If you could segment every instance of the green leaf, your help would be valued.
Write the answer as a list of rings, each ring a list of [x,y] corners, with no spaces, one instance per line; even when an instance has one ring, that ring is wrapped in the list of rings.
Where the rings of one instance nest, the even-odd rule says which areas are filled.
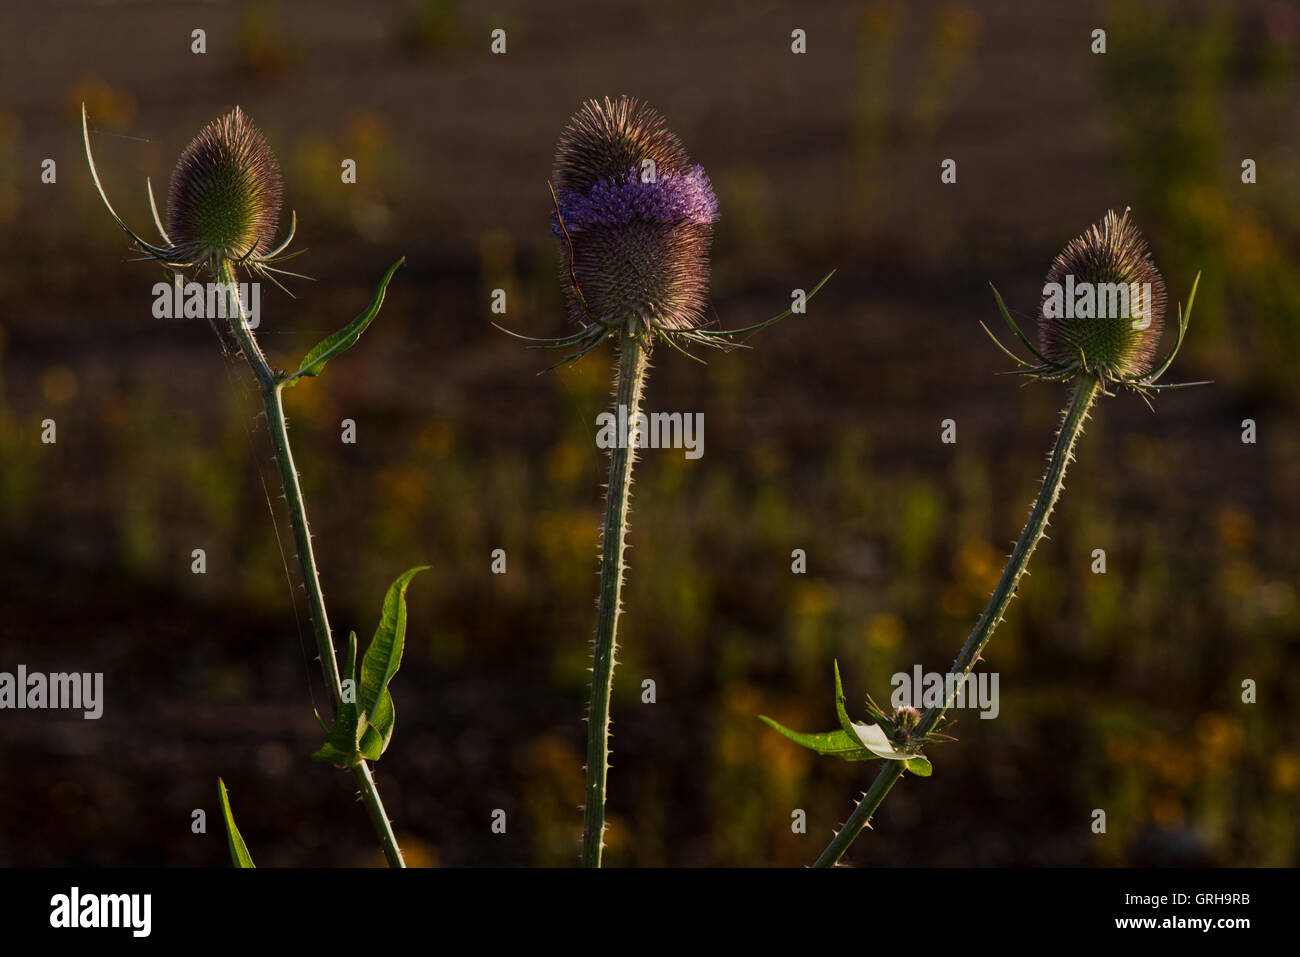
[[[311,755],[312,760],[335,765],[341,767],[354,767],[361,759],[357,748],[348,748],[346,735],[341,734],[336,736],[332,731],[325,744]]]
[[[234,820],[224,782],[219,777],[219,800],[225,824],[228,841],[228,845],[233,864],[239,868],[256,868]]]
[[[345,679],[353,681],[352,701],[341,701],[333,725],[327,732],[325,744],[312,755],[313,760],[339,765],[354,766],[361,760],[360,743],[368,728],[365,717],[360,711],[358,699],[360,691],[355,682],[357,649],[357,637],[354,630],[349,636],[348,654],[343,675]]]
[[[392,584],[386,593],[377,630],[362,660],[354,700],[341,702],[332,728],[327,732],[325,744],[312,755],[314,760],[352,767],[364,760],[378,760],[390,743],[395,721],[395,706],[387,686],[400,668],[407,622],[405,596],[410,581],[429,566],[418,566],[407,571]],[[357,638],[354,631],[350,635],[345,677],[356,676]]]
[[[1000,311],[1005,321],[1022,344],[1028,348],[1030,352],[1044,364],[1050,366],[1057,365],[1044,357],[1020,329],[1011,316],[1000,294],[991,283],[989,283]]]
[[[916,756],[906,760],[905,765],[908,771],[918,776],[925,777],[931,776],[932,772],[932,765],[928,760],[922,756]]]
[[[318,376],[328,361],[350,348],[358,339],[378,313],[382,305],[387,287],[396,269],[404,263],[404,256],[390,267],[382,280],[370,305],[347,326],[324,339],[308,352],[302,361],[299,369],[285,380],[284,386],[291,386],[300,378]]]
[[[358,746],[361,755],[368,760],[377,761],[389,744],[395,721],[395,708],[390,694],[386,689],[379,698],[375,706],[373,715],[366,719],[367,723]]]
[[[405,572],[390,586],[384,600],[380,622],[361,663],[360,680],[360,698],[365,716],[374,733],[361,741],[361,752],[373,761],[386,749],[390,741],[395,720],[395,708],[387,687],[400,666],[406,630],[406,616],[405,593],[411,579],[429,566],[417,566]]]
[[[856,732],[847,714],[845,706],[845,699],[837,659],[834,664],[836,708],[837,716],[842,729],[854,740],[858,740]]]
[[[348,652],[345,666],[343,674],[343,679],[349,679],[353,681],[353,698],[355,703],[355,696],[356,662],[358,643],[357,636],[355,631],[350,631],[349,638]]]
[[[878,760],[878,756],[863,746],[856,736],[841,729],[823,733],[799,733],[785,727],[769,717],[760,715],[761,720],[796,743],[820,754],[836,756],[848,760]]]

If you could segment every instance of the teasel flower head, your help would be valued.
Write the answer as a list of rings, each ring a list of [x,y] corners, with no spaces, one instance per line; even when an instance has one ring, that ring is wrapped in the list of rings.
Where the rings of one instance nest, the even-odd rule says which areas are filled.
[[[186,148],[173,170],[168,201],[168,231],[174,244],[191,260],[209,260],[219,256],[236,259],[262,255],[271,250],[280,213],[282,185],[277,161],[260,129],[254,126],[237,106],[230,113],[206,125]]]
[[[703,167],[692,165],[680,141],[656,111],[627,96],[584,103],[562,133],[556,150],[554,176],[556,199],[552,230],[566,247],[570,313],[580,323],[590,320],[608,327],[690,330],[702,324],[706,300],[712,225],[718,217],[718,203]]]
[[[765,716],[759,716],[766,724],[802,746],[824,754],[832,754],[843,759],[855,761],[873,757],[906,762],[906,769],[921,776],[929,776],[932,767],[920,750],[928,745],[954,740],[950,735],[939,732],[946,722],[942,714],[929,731],[922,730],[922,714],[914,708],[905,706],[894,707],[892,714],[886,713],[870,696],[866,696],[867,721],[855,722],[848,715],[840,672],[836,661],[834,670],[835,682],[835,708],[840,725],[840,730],[818,734],[805,734],[794,731]]]
[[[1125,210],[1121,215],[1109,210],[1101,221],[1070,242],[1055,259],[1047,275],[1045,289],[1050,289],[1039,309],[1039,348],[1048,359],[1065,366],[1076,364],[1085,369],[1096,369],[1111,379],[1144,374],[1153,367],[1163,326],[1166,288],[1145,241]]]
[[[503,329],[507,334],[534,343],[534,348],[577,349],[557,366],[580,358],[608,338],[636,337],[647,350],[657,338],[696,361],[686,344],[723,347],[735,337],[762,329],[795,313],[795,306],[769,320],[739,329],[709,329],[705,320],[712,225],[718,220],[718,203],[705,169],[692,163],[682,143],[656,111],[631,97],[586,101],[568,123],[558,141],[553,169],[551,229],[562,247],[562,278],[567,288],[569,313],[581,329],[559,338],[534,339]],[[819,291],[833,271],[801,298],[806,301]]]
[[[1097,377],[1104,392],[1110,385],[1130,388],[1144,395],[1149,391],[1204,383],[1155,384],[1175,358],[1186,331],[1199,278],[1194,281],[1185,315],[1180,308],[1176,340],[1166,359],[1157,363],[1157,350],[1163,329],[1166,300],[1166,287],[1145,240],[1125,210],[1121,215],[1111,209],[1099,222],[1068,243],[1051,264],[1038,312],[1039,345],[1035,347],[1017,326],[995,288],[994,295],[1004,318],[1014,333],[1039,361],[1038,365],[1022,360],[997,343],[1020,367],[1016,373],[1051,381],[1065,381],[1081,374]]]
[[[938,730],[948,722],[942,718],[934,730],[920,734],[918,728],[922,717],[921,712],[909,706],[894,707],[891,715],[887,713],[868,695],[866,699],[866,707],[873,724],[879,727],[892,747],[901,752],[906,752],[927,744],[955,740],[950,736]],[[867,725],[855,725],[861,738]]]
[[[116,214],[102,188],[90,149],[87,117],[83,106],[83,133],[90,171],[102,201],[145,258],[158,261],[170,270],[200,270],[206,267],[216,272],[220,261],[232,262],[279,284],[272,274],[295,275],[269,265],[293,257],[283,255],[296,232],[296,215],[292,215],[289,234],[277,247],[273,242],[281,210],[282,188],[279,166],[261,131],[257,129],[237,105],[231,112],[206,125],[184,150],[173,171],[168,197],[167,226],[163,225],[150,183],[147,179],[150,207],[163,244],[147,243]]]

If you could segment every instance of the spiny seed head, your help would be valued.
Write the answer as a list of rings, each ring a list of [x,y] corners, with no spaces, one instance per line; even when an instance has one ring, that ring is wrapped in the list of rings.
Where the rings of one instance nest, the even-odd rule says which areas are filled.
[[[586,192],[600,179],[623,176],[630,167],[641,168],[643,161],[652,160],[661,172],[681,171],[690,165],[688,156],[678,137],[667,129],[663,117],[647,105],[627,96],[621,96],[616,100],[589,100],[584,103],[561,134],[555,155],[555,180],[559,189]]]
[[[672,330],[696,327],[703,318],[708,282],[711,224],[717,220],[717,201],[703,167],[692,165],[684,148],[656,111],[624,95],[616,100],[586,101],[562,133],[556,149],[554,174],[559,217],[553,216],[552,231],[563,244],[566,261],[562,274],[569,289],[570,314],[584,324],[588,312],[604,326],[627,326],[631,332],[641,325]],[[576,278],[581,300],[570,283]]]
[[[894,709],[894,723],[900,727],[909,729],[914,728],[918,725],[921,717],[920,713],[916,708],[905,706]]]
[[[1122,215],[1109,210],[1103,219],[1067,245],[1055,259],[1048,274],[1039,320],[1040,350],[1045,357],[1063,366],[1080,367],[1112,377],[1141,375],[1152,369],[1161,334],[1165,307],[1165,286],[1144,239],[1130,219],[1127,208]]]
[[[920,712],[910,707],[904,706],[894,709],[890,737],[893,742],[897,747],[904,748],[910,745],[914,737],[913,733],[921,718]]]
[[[238,107],[204,127],[186,148],[177,163],[171,179],[168,206],[168,229],[172,242],[191,261],[209,261],[217,257],[236,259],[264,254],[271,249],[281,207],[282,184],[278,164],[261,132]]]

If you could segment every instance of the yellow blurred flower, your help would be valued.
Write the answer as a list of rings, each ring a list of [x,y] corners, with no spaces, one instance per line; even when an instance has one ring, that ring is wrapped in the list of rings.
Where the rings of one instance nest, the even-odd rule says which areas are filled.
[[[1239,720],[1231,716],[1212,712],[1208,712],[1198,717],[1194,730],[1196,742],[1196,749],[1206,767],[1212,770],[1222,770],[1239,755],[1246,736]]]
[[[888,651],[899,647],[904,636],[904,629],[901,620],[894,615],[886,613],[873,616],[867,624],[865,630],[865,641],[868,647],[874,650]]]
[[[587,460],[587,451],[572,441],[560,441],[548,452],[545,465],[548,479],[554,483],[565,484],[578,478]]]
[[[1144,739],[1139,750],[1139,755],[1147,767],[1151,768],[1162,782],[1174,788],[1183,788],[1192,782],[1195,770],[1194,756],[1186,749],[1157,731],[1150,731]]]
[[[547,566],[559,574],[566,569],[574,569],[585,579],[590,576],[592,563],[596,561],[596,551],[599,539],[598,518],[594,510],[568,509],[540,514],[536,523],[535,541]]]
[[[1273,260],[1276,249],[1276,244],[1269,230],[1258,222],[1250,212],[1245,212],[1231,218],[1231,239],[1226,245],[1232,256],[1232,269],[1236,272],[1254,272],[1269,264]]]
[[[994,588],[1002,571],[1006,556],[983,540],[972,540],[962,544],[957,557],[957,568],[963,583],[968,585],[982,597],[986,597]]]
[[[403,835],[400,843],[402,854],[408,868],[435,868],[439,866],[437,851],[433,845],[407,835]],[[382,859],[374,866],[386,866]]]
[[[1274,757],[1272,767],[1274,784],[1281,790],[1288,792],[1293,792],[1300,789],[1300,756],[1292,752],[1282,752]]]
[[[982,603],[992,592],[1002,571],[1006,556],[983,540],[969,540],[960,546],[955,559],[956,580],[943,591],[939,605],[945,613],[952,616],[967,614],[972,603]]]
[[[1216,516],[1216,525],[1220,544],[1226,549],[1233,551],[1243,551],[1250,545],[1254,531],[1254,523],[1251,514],[1239,505],[1230,503],[1221,507]]]
[[[792,605],[796,616],[817,618],[826,615],[834,605],[836,594],[833,586],[821,579],[807,579],[799,582],[795,587]]]

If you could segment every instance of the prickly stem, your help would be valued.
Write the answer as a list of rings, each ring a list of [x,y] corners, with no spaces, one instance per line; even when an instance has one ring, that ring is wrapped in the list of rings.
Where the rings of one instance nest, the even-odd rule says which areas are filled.
[[[587,777],[581,862],[584,867],[600,867],[602,861],[611,695],[624,566],[623,556],[635,451],[627,435],[621,435],[612,448],[603,529],[597,629],[594,642],[592,683],[588,719]],[[620,355],[615,386],[615,420],[621,420],[620,407],[624,408],[629,429],[634,429],[648,366],[647,346],[641,337],[623,334],[619,342]]]
[[[311,539],[304,500],[291,450],[282,400],[282,383],[272,370],[245,319],[237,288],[233,262],[223,258],[216,265],[217,275],[227,291],[231,330],[258,383],[289,513],[304,585],[307,593],[323,676],[336,710],[342,698],[341,681]],[[406,867],[369,766],[362,760],[352,771],[390,867]]]
[[[1029,518],[987,606],[949,670],[960,679],[971,671],[1004,615],[1035,548],[1044,535],[1054,507],[1061,493],[1065,474],[1093,403],[1100,389],[1100,382],[1095,376],[1079,375],[1049,458],[1049,465]],[[835,866],[869,821],[904,770],[901,761],[886,761],[866,795],[814,864],[818,868]],[[935,730],[951,703],[929,708],[921,718],[915,733],[920,736]]]

